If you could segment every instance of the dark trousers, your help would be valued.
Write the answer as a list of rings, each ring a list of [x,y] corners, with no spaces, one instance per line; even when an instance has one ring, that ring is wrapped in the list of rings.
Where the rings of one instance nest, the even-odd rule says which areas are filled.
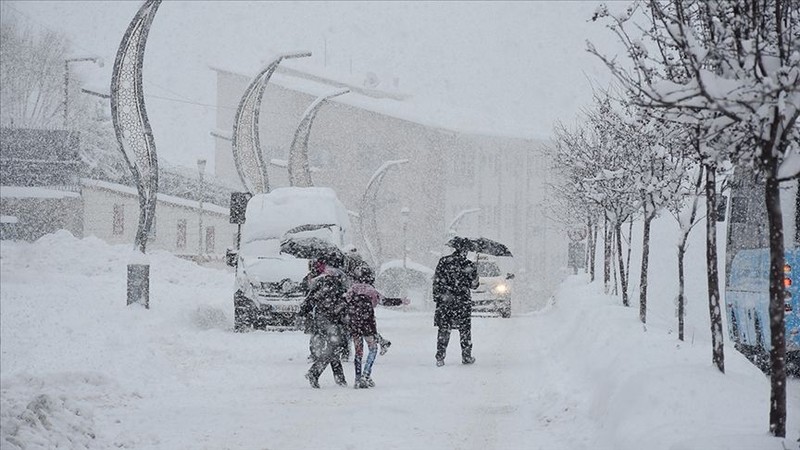
[[[324,357],[316,359],[309,370],[310,374],[317,380],[321,374],[330,363],[336,382],[340,382],[345,380],[343,366],[339,357],[335,356],[336,357]]]
[[[472,347],[471,334],[471,323],[468,321],[459,326],[460,343],[462,352],[462,359],[471,356]],[[444,360],[446,355],[446,351],[449,343],[451,330],[446,327],[438,327],[436,360]]]

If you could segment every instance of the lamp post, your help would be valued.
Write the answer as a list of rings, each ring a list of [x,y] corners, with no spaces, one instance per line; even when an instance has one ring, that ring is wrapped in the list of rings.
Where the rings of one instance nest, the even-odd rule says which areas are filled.
[[[199,204],[198,249],[198,261],[203,254],[203,234],[202,236],[203,228],[203,185],[204,175],[206,163],[206,159],[200,157],[197,161],[198,172],[199,176]]]
[[[78,58],[70,58],[64,60],[64,127],[68,127],[68,106],[69,96],[70,64],[77,62],[92,62],[96,64],[100,67],[103,67],[103,60],[98,57],[80,57]]]
[[[409,220],[410,208],[406,206],[401,208],[401,219],[403,226],[403,262],[404,276],[407,265],[407,255],[408,251],[407,242],[407,231]]]

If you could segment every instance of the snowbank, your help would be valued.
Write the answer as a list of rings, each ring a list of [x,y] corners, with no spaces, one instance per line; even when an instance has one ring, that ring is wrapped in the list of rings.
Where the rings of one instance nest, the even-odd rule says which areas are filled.
[[[369,390],[340,389],[326,371],[318,391],[306,383],[308,336],[301,333],[232,333],[232,272],[204,268],[161,251],[148,254],[151,270],[151,310],[126,306],[126,268],[133,246],[110,246],[95,238],[77,239],[62,231],[32,243],[2,242],[0,257],[0,446],[4,448],[279,448],[484,449],[488,448],[658,450],[738,450],[796,448],[800,430],[800,381],[790,380],[786,440],[768,436],[769,380],[727,344],[725,375],[712,366],[710,344],[701,331],[679,343],[671,326],[659,317],[671,305],[654,305],[653,320],[646,329],[638,322],[638,309],[621,307],[618,297],[601,295],[602,287],[580,275],[567,279],[549,305],[540,311],[507,319],[473,319],[474,366],[459,365],[458,338],[452,336],[446,367],[434,366],[435,332],[430,311],[376,310],[379,331],[394,343],[388,355],[378,357],[373,374],[378,386]],[[346,376],[352,384],[352,364],[346,363]]]

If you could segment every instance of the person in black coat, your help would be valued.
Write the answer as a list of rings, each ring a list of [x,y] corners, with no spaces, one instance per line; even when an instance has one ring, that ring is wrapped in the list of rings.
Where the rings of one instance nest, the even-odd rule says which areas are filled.
[[[316,260],[314,270],[320,274],[309,281],[309,292],[300,309],[300,315],[311,321],[310,330],[312,331],[311,348],[314,361],[306,376],[312,387],[319,388],[319,377],[330,363],[337,384],[343,386],[347,385],[341,361],[342,344],[349,340],[346,331],[347,319],[347,305],[344,298],[344,294],[347,289],[346,277],[343,272],[335,268],[327,266],[323,260]]]
[[[450,255],[442,257],[437,265],[433,280],[433,297],[436,304],[434,319],[434,324],[438,329],[436,358],[437,366],[443,366],[450,337],[450,329],[458,329],[462,354],[462,363],[467,364],[475,363],[475,359],[472,355],[471,324],[472,303],[471,298],[471,289],[477,288],[479,284],[477,269],[475,263],[467,259],[468,248],[466,240],[454,239],[451,243],[455,251]]]

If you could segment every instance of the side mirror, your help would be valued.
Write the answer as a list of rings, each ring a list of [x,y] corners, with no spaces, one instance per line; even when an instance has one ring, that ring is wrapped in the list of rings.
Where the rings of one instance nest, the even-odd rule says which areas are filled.
[[[511,273],[507,273],[506,278],[507,279],[513,279],[515,278],[515,274]]]
[[[238,255],[238,251],[229,248],[229,249],[226,250],[226,264],[231,267],[236,267],[237,265]]]

